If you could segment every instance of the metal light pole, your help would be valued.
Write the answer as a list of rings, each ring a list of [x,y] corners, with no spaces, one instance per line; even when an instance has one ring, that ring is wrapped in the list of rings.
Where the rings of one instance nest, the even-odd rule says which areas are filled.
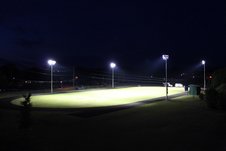
[[[112,70],[112,88],[114,88],[114,69],[116,66],[116,64],[112,62],[111,64],[110,62],[110,66]]]
[[[51,93],[53,93],[53,67],[56,63],[56,61],[54,60],[48,60],[48,64],[50,65],[51,69]]]
[[[165,60],[165,80],[166,94],[166,100],[168,100],[168,84],[167,75],[168,77],[167,72],[167,60],[169,59],[169,55],[162,55],[163,60]]]
[[[205,70],[205,64],[206,64],[205,60],[202,60],[202,64],[204,67],[204,77],[203,78],[204,82],[203,80],[204,88],[204,92],[206,89],[206,72],[205,74],[206,70],[205,72],[206,68]]]

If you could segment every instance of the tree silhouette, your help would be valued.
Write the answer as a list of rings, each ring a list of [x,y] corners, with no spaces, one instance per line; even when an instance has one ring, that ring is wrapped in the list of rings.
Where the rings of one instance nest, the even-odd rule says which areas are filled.
[[[25,100],[22,102],[20,103],[23,105],[21,109],[21,117],[20,124],[20,128],[25,129],[30,128],[31,124],[31,122],[30,111],[32,106],[31,101],[30,97],[31,99],[31,95],[30,91],[27,95],[23,95],[23,96]]]

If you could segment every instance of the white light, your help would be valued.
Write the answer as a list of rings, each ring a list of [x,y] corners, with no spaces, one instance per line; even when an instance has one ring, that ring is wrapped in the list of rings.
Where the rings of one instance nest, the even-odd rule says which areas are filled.
[[[169,59],[169,55],[162,55],[163,60],[168,60]]]
[[[202,60],[202,64],[205,65],[205,60]]]
[[[112,62],[111,64],[110,62],[110,67],[113,68],[117,67],[116,66],[116,64]]]
[[[51,66],[56,64],[56,61],[54,60],[48,60],[48,64]]]

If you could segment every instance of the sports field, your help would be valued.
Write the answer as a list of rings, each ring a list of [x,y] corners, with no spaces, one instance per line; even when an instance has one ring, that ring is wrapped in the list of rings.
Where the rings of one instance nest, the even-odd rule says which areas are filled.
[[[165,87],[129,87],[125,88],[105,89],[94,89],[90,90],[76,91],[65,93],[52,94],[36,95],[31,96],[31,102],[33,107],[46,108],[81,108],[98,107],[102,107],[120,105],[128,104],[151,99],[165,96]],[[172,95],[184,92],[184,88],[176,88],[170,87],[169,90],[169,95]],[[24,101],[24,98],[20,98],[13,100],[11,103],[15,105],[21,105],[21,102]]]

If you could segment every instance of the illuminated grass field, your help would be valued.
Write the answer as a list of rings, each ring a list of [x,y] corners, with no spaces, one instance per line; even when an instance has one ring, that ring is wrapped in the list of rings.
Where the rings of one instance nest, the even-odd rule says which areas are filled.
[[[31,102],[33,107],[46,108],[81,108],[98,107],[102,107],[120,105],[128,104],[151,99],[160,97],[165,96],[165,88],[163,87],[131,87],[127,88],[105,89],[83,90],[85,91],[75,91],[67,93],[52,94],[38,95],[31,96]],[[169,95],[171,95],[179,93],[184,92],[184,88],[169,88]],[[14,100],[11,103],[15,105],[21,105],[21,101],[25,100],[23,98],[19,98]]]

